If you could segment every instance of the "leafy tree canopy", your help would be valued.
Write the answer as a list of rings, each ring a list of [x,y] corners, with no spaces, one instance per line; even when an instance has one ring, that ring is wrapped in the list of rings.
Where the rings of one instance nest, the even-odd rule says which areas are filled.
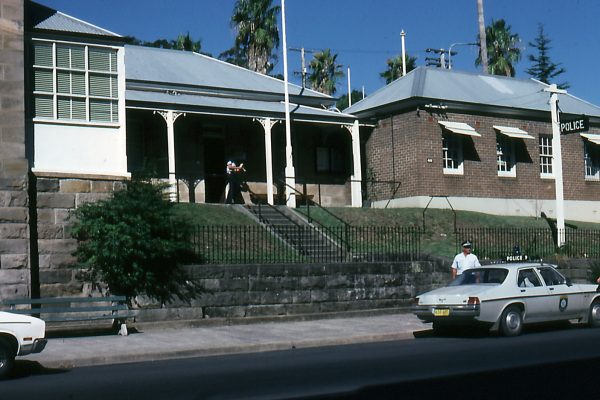
[[[532,62],[532,66],[528,69],[526,71],[529,75],[542,82],[550,84],[552,80],[562,73],[566,72],[565,68],[560,67],[561,63],[555,63],[550,60],[548,53],[551,48],[549,45],[552,41],[545,35],[543,25],[539,23],[538,30],[538,35],[533,42],[528,42],[529,46],[537,49],[537,55],[531,54],[528,56],[528,60]],[[557,85],[561,89],[566,89],[571,86],[566,82],[562,83]]]
[[[128,296],[129,300],[141,293],[164,303],[175,296],[184,298],[190,294],[185,286],[185,278],[179,267],[181,263],[194,260],[189,234],[192,227],[184,220],[177,220],[173,213],[173,204],[164,198],[164,186],[156,185],[142,179],[133,179],[124,190],[115,192],[110,199],[82,205],[74,212],[77,219],[73,229],[73,237],[80,242],[75,253],[81,266],[88,270],[87,278],[93,282],[102,282],[108,285],[111,294]]]
[[[184,34],[179,34],[177,38],[172,40],[166,39],[159,39],[152,41],[143,41],[131,36],[126,37],[126,40],[131,44],[149,47],[190,51],[195,52],[211,56],[210,54],[202,51],[202,40],[193,40],[189,33]]]
[[[341,96],[337,102],[336,104],[336,108],[341,111],[349,107],[348,95],[346,94],[342,96]],[[354,104],[363,99],[362,91],[356,90],[358,89],[353,89],[351,92],[350,97],[351,95],[352,104]]]

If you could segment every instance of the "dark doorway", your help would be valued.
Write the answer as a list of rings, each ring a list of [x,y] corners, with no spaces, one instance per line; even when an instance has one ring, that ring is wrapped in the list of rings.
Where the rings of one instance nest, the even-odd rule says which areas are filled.
[[[221,137],[204,137],[204,156],[205,164],[204,168],[205,174],[205,203],[223,203],[226,183],[225,171],[226,167],[226,161],[224,158],[224,139]]]

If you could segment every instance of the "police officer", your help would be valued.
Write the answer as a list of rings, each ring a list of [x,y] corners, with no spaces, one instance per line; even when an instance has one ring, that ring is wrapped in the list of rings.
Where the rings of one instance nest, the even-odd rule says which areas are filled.
[[[452,278],[455,279],[459,275],[460,275],[466,270],[471,268],[480,267],[481,265],[478,260],[477,256],[471,253],[472,248],[472,244],[468,239],[461,244],[462,248],[462,252],[456,255],[452,264]]]

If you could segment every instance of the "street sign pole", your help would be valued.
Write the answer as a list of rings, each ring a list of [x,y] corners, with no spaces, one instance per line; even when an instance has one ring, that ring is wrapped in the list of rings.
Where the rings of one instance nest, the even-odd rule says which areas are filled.
[[[563,191],[563,184],[562,163],[560,122],[558,112],[558,94],[566,94],[565,90],[558,89],[556,85],[552,84],[547,88],[543,90],[552,94],[550,100],[553,140],[552,141],[553,163],[553,172],[555,179],[556,209],[557,231],[557,243],[560,248],[565,244],[564,200]]]

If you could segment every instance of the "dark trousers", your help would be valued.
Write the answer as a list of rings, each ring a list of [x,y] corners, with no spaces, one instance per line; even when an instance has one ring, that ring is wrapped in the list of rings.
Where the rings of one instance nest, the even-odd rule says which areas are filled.
[[[228,204],[234,204],[237,198],[241,192],[239,182],[235,173],[230,173],[232,174],[228,174],[227,178],[229,186],[229,190],[226,199],[225,203]]]

